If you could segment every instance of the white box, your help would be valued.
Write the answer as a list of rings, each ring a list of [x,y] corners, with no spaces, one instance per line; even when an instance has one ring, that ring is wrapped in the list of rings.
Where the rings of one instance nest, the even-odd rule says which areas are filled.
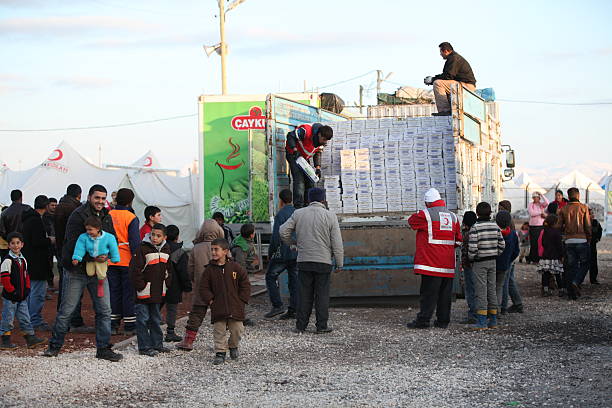
[[[379,127],[379,120],[377,119],[369,119],[365,121],[365,128],[368,129],[378,129]]]
[[[365,126],[367,121],[365,120],[352,120],[350,121],[351,125],[351,131],[360,131],[365,129],[366,128]]]

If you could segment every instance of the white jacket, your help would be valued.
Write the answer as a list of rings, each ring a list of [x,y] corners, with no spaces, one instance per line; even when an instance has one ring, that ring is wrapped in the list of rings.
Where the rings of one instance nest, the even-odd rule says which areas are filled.
[[[338,220],[335,214],[326,209],[322,203],[318,202],[312,202],[308,207],[302,208],[295,211],[291,217],[280,228],[280,236],[283,242],[289,245],[297,244],[298,255],[297,262],[314,262],[328,264],[332,265],[332,254],[335,260],[337,268],[343,268],[343,244]],[[292,232],[296,233],[297,242],[292,241]]]

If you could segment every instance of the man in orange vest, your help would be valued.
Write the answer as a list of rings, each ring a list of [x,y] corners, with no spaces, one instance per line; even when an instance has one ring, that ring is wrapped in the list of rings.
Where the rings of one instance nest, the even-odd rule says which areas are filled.
[[[115,209],[110,211],[117,239],[121,260],[117,263],[110,263],[107,273],[110,291],[111,313],[111,328],[114,334],[120,334],[119,327],[123,318],[124,324],[124,334],[134,334],[136,320],[134,306],[134,297],[135,291],[129,277],[129,266],[131,258],[140,244],[139,221],[131,207],[135,195],[131,189],[123,188],[117,192]]]
[[[286,139],[286,158],[289,165],[291,176],[293,183],[293,193],[294,207],[297,209],[305,206],[305,198],[309,189],[315,186],[310,179],[296,162],[301,155],[309,164],[312,157],[317,176],[321,177],[321,167],[320,158],[322,149],[333,136],[333,129],[329,126],[318,123],[313,124],[305,124],[298,126],[295,130],[288,132]]]

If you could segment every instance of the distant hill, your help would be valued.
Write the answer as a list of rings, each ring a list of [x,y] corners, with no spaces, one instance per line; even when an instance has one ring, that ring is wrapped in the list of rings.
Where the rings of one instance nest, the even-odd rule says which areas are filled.
[[[517,167],[514,173],[519,174],[525,171],[536,182],[544,188],[549,188],[555,184],[555,182],[573,170],[577,170],[597,182],[607,173],[612,173],[612,163],[607,163],[591,161],[568,163],[557,166],[535,167]]]

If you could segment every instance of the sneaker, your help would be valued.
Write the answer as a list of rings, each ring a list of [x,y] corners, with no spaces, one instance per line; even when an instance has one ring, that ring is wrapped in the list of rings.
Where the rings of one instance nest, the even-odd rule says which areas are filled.
[[[581,296],[580,287],[578,284],[574,283],[572,283],[571,286],[573,293],[576,297],[580,297]]]
[[[226,354],[225,352],[217,352],[213,361],[213,365],[219,365],[224,363],[225,362]]]
[[[154,349],[146,349],[148,350],[143,350],[139,351],[139,355],[147,356],[152,357],[156,357],[159,353],[160,352]]]
[[[331,328],[328,327],[324,328],[317,328],[316,330],[316,334],[323,334],[332,332],[334,330]]]
[[[230,358],[233,360],[235,360],[239,358],[239,355],[238,348],[230,348],[229,350]]]
[[[153,349],[159,353],[168,353],[172,351],[172,350],[166,347],[163,346],[160,348]]]
[[[289,320],[296,319],[296,313],[293,311],[289,311],[289,310],[278,318],[280,319],[278,320]]]
[[[44,351],[42,355],[46,357],[57,357],[60,351],[60,348],[52,347],[53,346],[48,346],[48,348]]]
[[[264,315],[264,318],[269,319],[281,314],[285,311],[284,310],[282,307],[273,307],[269,312]]]
[[[406,326],[411,329],[427,329],[429,328],[429,324],[426,324],[420,323],[415,320],[415,321],[408,323]]]
[[[178,342],[182,341],[183,338],[175,333],[174,331],[170,332],[167,332],[164,341],[169,342]]]
[[[592,281],[589,283],[592,285],[600,285],[600,282],[596,280]]]
[[[244,326],[251,326],[249,327],[255,326],[255,322],[251,319],[248,318],[244,320],[243,323]]]
[[[113,362],[117,362],[121,360],[123,357],[123,355],[119,353],[116,353],[109,347],[105,348],[98,348],[96,354],[96,358],[105,360]]]

